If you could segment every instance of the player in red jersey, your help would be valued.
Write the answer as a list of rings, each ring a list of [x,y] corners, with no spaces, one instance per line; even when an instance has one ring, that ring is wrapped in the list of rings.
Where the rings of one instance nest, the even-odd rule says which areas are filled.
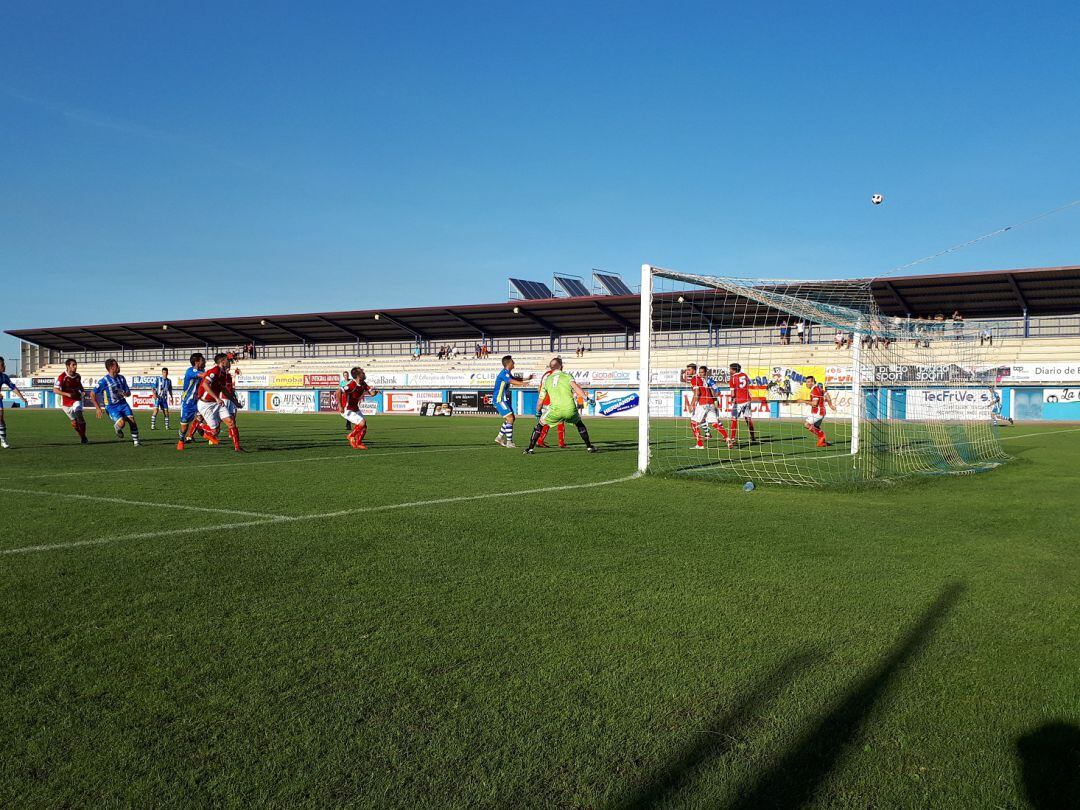
[[[834,407],[831,397],[821,384],[817,382],[814,376],[807,375],[805,382],[810,389],[809,396],[810,412],[805,421],[808,430],[817,437],[817,447],[827,447],[831,444],[826,440],[826,436],[821,427],[826,414],[826,405]]]
[[[721,423],[715,394],[710,384],[709,370],[707,366],[701,366],[688,381],[692,389],[692,397],[690,405],[692,414],[690,424],[696,443],[693,449],[704,449],[704,440],[711,438],[711,433],[706,433],[703,437],[702,428],[703,424],[707,432],[712,426],[727,440],[728,434]]]
[[[85,392],[80,375],[77,370],[77,360],[70,358],[65,361],[65,370],[59,374],[53,388],[53,393],[61,399],[61,408],[70,420],[72,427],[80,438],[81,444],[89,444],[86,434],[86,424],[83,409],[83,399]]]
[[[550,396],[544,392],[543,387],[544,379],[560,366],[560,358],[554,358],[549,363],[549,367],[543,374],[540,379],[540,398],[538,402],[537,419],[541,419],[544,413],[546,408],[550,407]],[[557,426],[558,444],[561,449],[567,447],[565,440],[565,423],[559,422]],[[540,436],[536,446],[539,447],[547,447],[545,440],[549,430],[549,425],[542,425]]]
[[[742,371],[740,363],[732,363],[729,367],[729,387],[732,400],[732,409],[730,427],[730,433],[727,442],[729,448],[734,448],[737,442],[738,428],[738,419],[745,418],[752,443],[757,441],[756,433],[751,411],[752,407],[752,398],[750,388],[750,377]]]
[[[364,450],[368,449],[363,440],[367,431],[366,419],[361,412],[361,404],[366,396],[380,393],[366,384],[366,374],[363,368],[355,367],[348,372],[351,379],[347,385],[339,391],[339,410],[346,421],[354,426],[348,437],[350,445],[355,449]]]
[[[217,444],[220,423],[225,423],[235,452],[244,452],[240,444],[240,437],[233,415],[236,411],[230,410],[228,397],[231,361],[226,354],[219,353],[214,358],[215,364],[202,376],[198,405],[198,411],[205,426],[204,433],[213,444]]]

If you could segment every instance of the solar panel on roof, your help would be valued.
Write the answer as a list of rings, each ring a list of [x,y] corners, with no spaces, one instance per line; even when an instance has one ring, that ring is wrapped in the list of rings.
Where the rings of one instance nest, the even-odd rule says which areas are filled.
[[[552,291],[547,285],[542,282],[510,278],[509,282],[518,292],[522,297],[528,300],[536,300],[549,299],[553,297]]]
[[[616,275],[598,272],[594,272],[594,277],[604,291],[609,295],[633,295],[632,291],[620,277]]]
[[[590,295],[588,289],[580,279],[556,275],[554,278],[554,282],[557,287],[561,287],[567,297],[585,297]]]

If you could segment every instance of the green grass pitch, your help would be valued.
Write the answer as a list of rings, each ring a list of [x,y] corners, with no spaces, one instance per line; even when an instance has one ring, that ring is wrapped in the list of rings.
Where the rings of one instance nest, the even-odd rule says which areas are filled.
[[[571,427],[573,449],[540,451],[532,458],[495,446],[496,418],[373,417],[367,453],[346,446],[343,421],[329,416],[240,415],[247,456],[200,444],[177,454],[172,431],[151,433],[142,415],[143,448],[135,449],[91,418],[91,446],[81,447],[59,412],[7,412],[11,450],[0,452],[0,805],[7,807],[137,805],[480,807],[1013,807],[1076,796],[1080,711],[1080,511],[1077,506],[1080,429],[1063,425],[1019,426],[1004,433],[1012,461],[993,472],[846,491],[765,486],[746,494],[737,483],[632,475],[636,456],[633,422],[590,420],[601,454],[587,455]],[[522,444],[533,424],[527,417],[516,428]]]

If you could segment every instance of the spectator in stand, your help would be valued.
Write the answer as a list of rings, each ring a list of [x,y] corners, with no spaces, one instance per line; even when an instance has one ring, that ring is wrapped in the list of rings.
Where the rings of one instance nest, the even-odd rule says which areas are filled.
[[[846,334],[839,330],[835,334],[835,348],[838,350],[843,348],[846,344]]]
[[[983,327],[980,334],[980,346],[983,346],[985,342],[988,342],[991,347],[993,346],[993,333],[991,328],[988,325]]]
[[[579,342],[576,352],[576,356],[579,358],[583,357],[585,353],[585,348],[583,344]]]
[[[807,325],[804,319],[800,319],[796,325],[796,332],[798,336],[800,344],[804,344],[806,341],[806,333]]]
[[[412,360],[419,360],[421,355],[421,348],[419,344],[416,344],[412,350]]]
[[[963,317],[958,310],[955,310],[951,317],[953,322],[954,336],[956,340],[961,340],[963,336],[963,332],[964,326],[963,321]]]
[[[476,343],[474,346],[474,359],[480,359],[482,355],[482,348],[480,343]]]
[[[786,345],[790,343],[790,328],[788,320],[784,319],[779,322],[779,336],[781,345]]]

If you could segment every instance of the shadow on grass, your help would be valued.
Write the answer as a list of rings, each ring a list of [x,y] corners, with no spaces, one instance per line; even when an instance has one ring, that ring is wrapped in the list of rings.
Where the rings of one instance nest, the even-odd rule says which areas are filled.
[[[761,773],[753,783],[738,796],[731,806],[740,810],[763,807],[799,807],[811,801],[820,785],[836,765],[862,728],[867,717],[889,688],[899,671],[922,651],[939,625],[955,604],[964,590],[962,585],[954,583],[947,586],[925,611],[919,620],[892,649],[887,656],[875,669],[854,685],[832,709],[795,742],[781,759]]]
[[[1038,810],[1055,810],[1059,808],[1080,808],[1080,727],[1074,724],[1060,721],[1044,725],[1018,738],[1016,742],[1016,748],[1021,764],[1025,796],[1032,807]]]
[[[817,655],[808,651],[787,658],[769,675],[763,679],[732,708],[720,714],[710,723],[707,731],[700,732],[696,739],[689,743],[641,790],[614,805],[621,808],[648,808],[664,803],[689,784],[710,761],[731,751],[740,740],[740,732],[760,714],[801,671],[810,665]]]

